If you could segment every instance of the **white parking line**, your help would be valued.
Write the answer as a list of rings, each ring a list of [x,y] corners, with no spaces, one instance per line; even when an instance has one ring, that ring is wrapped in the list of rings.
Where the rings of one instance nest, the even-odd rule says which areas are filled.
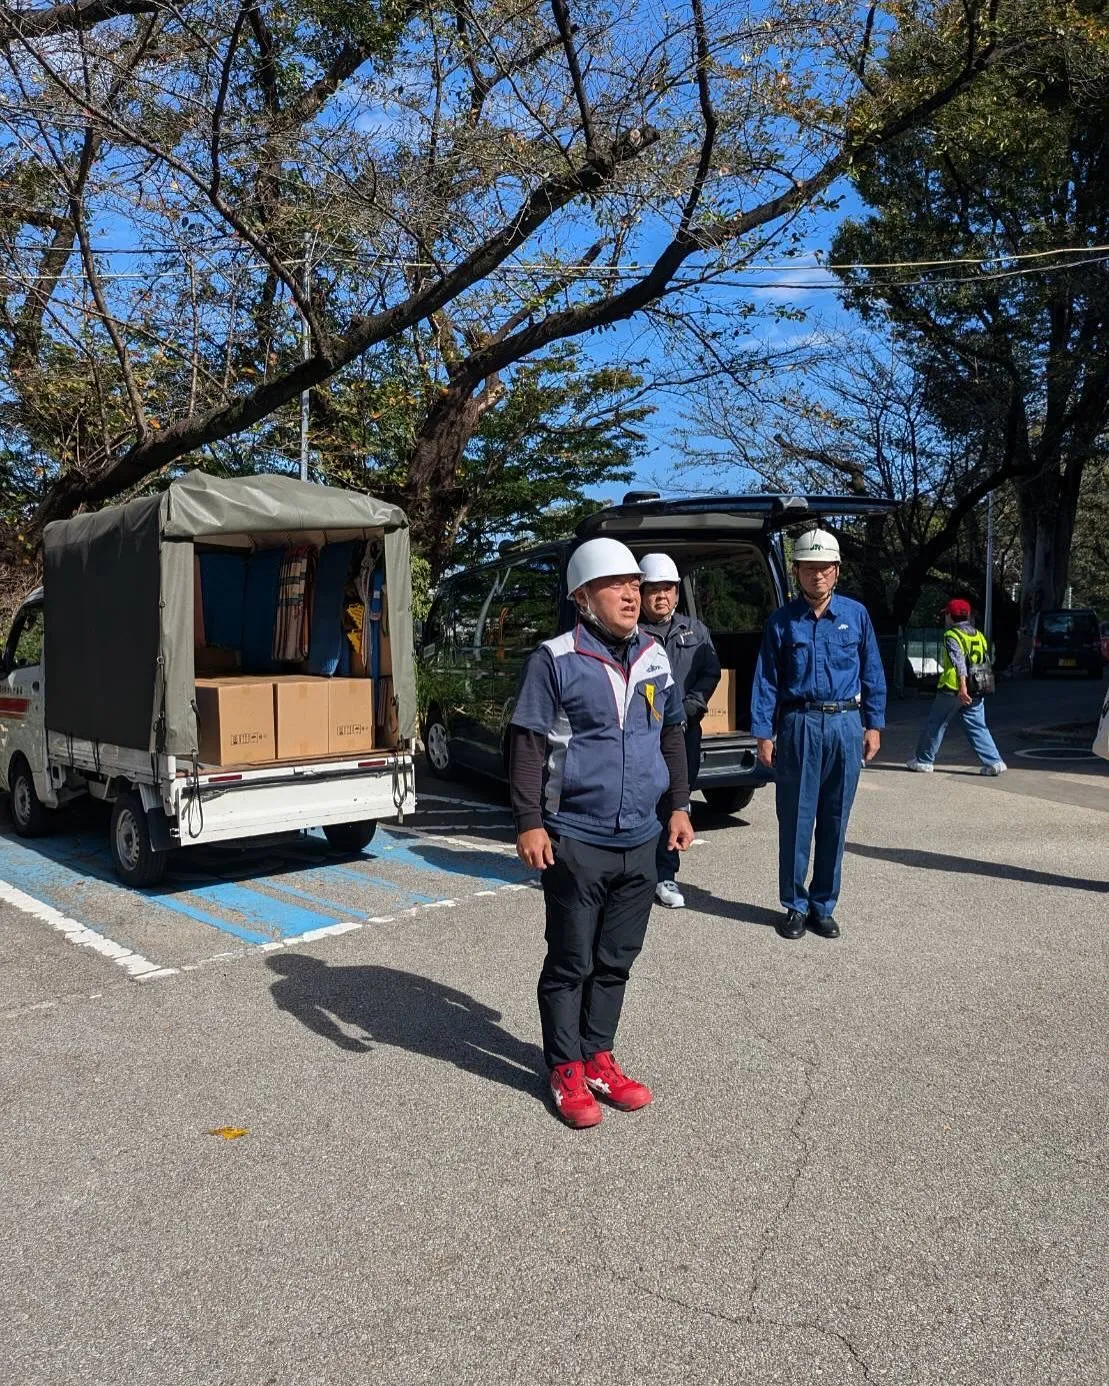
[[[47,924],[70,942],[88,948],[113,962],[136,980],[149,980],[174,975],[177,968],[160,966],[142,955],[115,942],[103,934],[64,915],[52,906],[38,900],[0,879],[0,899],[21,912]]]

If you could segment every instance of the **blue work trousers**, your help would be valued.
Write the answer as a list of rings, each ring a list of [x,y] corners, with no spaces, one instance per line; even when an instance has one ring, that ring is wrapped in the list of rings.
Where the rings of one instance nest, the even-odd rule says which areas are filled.
[[[808,913],[810,909],[821,918],[832,915],[838,899],[846,828],[861,772],[863,749],[863,729],[858,711],[852,710],[830,713],[798,709],[782,713],[776,741],[775,764],[776,807],[779,826],[779,894],[784,908]],[[812,882],[806,891],[805,883],[811,851],[813,855]]]
[[[963,705],[956,694],[942,690],[937,693],[918,741],[916,759],[923,764],[934,764],[949,725],[958,717],[972,749],[984,766],[998,764],[1003,759],[986,725],[984,699],[977,698],[968,706]]]

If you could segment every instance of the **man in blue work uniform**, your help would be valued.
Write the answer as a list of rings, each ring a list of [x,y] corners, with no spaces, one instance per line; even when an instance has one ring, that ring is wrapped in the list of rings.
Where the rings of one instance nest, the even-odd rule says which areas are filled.
[[[680,578],[675,561],[665,553],[648,553],[640,560],[642,612],[639,628],[653,636],[665,650],[680,691],[686,720],[685,740],[690,792],[696,787],[700,766],[702,735],[701,726],[709,701],[721,678],[721,664],[708,630],[697,618],[677,612]],[[656,857],[658,880],[655,893],[658,902],[669,908],[683,908],[686,902],[676,883],[680,862],[679,852],[669,847],[665,831],[659,835]],[[669,805],[664,801],[660,808],[660,818],[665,816]]]
[[[638,629],[640,572],[633,554],[618,540],[603,538],[586,541],[570,555],[566,584],[580,615],[574,630],[543,643],[528,661],[512,716],[509,744],[510,792],[520,859],[543,874],[547,953],[538,983],[539,1009],[552,1095],[560,1118],[573,1129],[595,1126],[602,1116],[595,1094],[619,1110],[632,1111],[652,1101],[650,1089],[623,1073],[612,1052],[629,971],[643,944],[656,882],[655,853],[660,826],[656,811],[661,796],[669,795],[666,831],[669,846],[682,851],[692,842],[681,698],[664,649]]]
[[[817,529],[801,535],[794,545],[793,573],[803,595],[778,609],[767,622],[754,679],[750,712],[760,763],[774,770],[779,831],[779,894],[787,915],[775,928],[782,938],[799,939],[807,928],[828,939],[840,936],[834,912],[839,892],[846,829],[863,762],[876,756],[885,717],[886,686],[872,624],[863,605],[835,593],[840,563],[839,541],[829,532]],[[815,833],[811,883],[806,890],[805,881]]]

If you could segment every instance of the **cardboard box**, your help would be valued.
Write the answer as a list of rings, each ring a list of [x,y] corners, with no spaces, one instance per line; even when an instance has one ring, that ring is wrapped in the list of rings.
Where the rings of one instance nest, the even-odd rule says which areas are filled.
[[[194,684],[199,717],[199,760],[210,765],[258,764],[273,760],[276,754],[273,686],[271,681],[224,678],[197,678]]]
[[[277,758],[282,760],[318,757],[329,755],[329,732],[330,704],[328,679],[278,675],[273,681],[273,695]]]
[[[388,634],[382,633],[379,640],[379,674],[381,678],[391,677],[393,670],[391,655],[391,643]]]
[[[737,731],[736,694],[735,671],[724,669],[721,674],[721,679],[708,703],[708,709],[702,723],[702,734],[708,736]]]
[[[374,746],[374,688],[372,680],[363,678],[334,678],[327,680],[329,699],[328,728],[328,750],[330,754],[358,753],[371,750]]]

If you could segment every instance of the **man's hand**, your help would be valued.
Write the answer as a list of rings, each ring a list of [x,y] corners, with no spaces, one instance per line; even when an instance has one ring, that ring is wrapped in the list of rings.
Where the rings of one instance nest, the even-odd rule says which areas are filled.
[[[683,811],[676,811],[670,815],[668,826],[668,835],[667,846],[669,850],[678,850],[684,852],[692,843],[694,836],[694,831],[688,814]]]
[[[864,731],[863,747],[864,755],[864,762],[868,763],[874,759],[880,748],[880,732],[876,729],[869,729]]]
[[[541,827],[524,831],[518,835],[516,847],[519,858],[531,868],[541,871],[553,865],[555,860],[552,845],[547,831]]]
[[[969,693],[965,679],[959,680],[958,697],[962,706],[971,706],[973,699]]]
[[[771,769],[773,765],[774,755],[774,740],[759,738],[757,741],[757,761],[767,769]]]

